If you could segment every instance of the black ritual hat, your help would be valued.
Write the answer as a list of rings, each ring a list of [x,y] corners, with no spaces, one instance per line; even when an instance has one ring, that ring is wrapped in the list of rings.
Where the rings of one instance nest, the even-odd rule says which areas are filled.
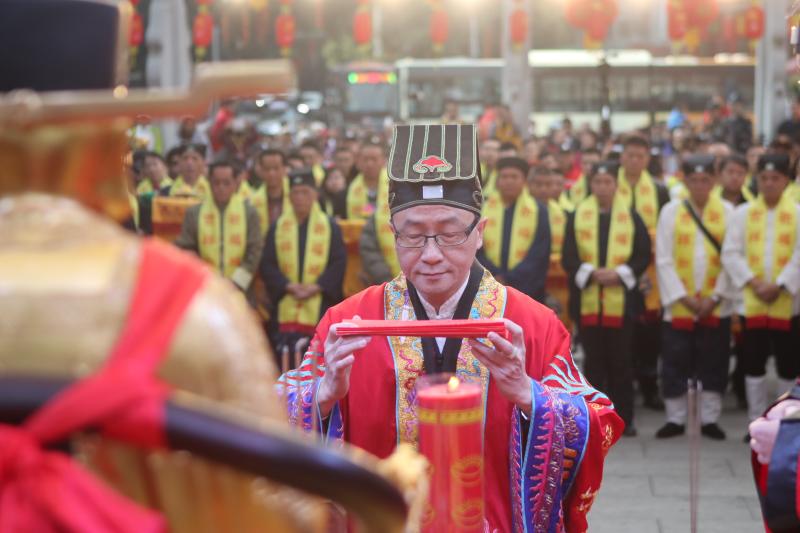
[[[0,93],[20,89],[29,89],[41,92],[50,91],[112,88],[121,81],[118,65],[122,65],[128,38],[120,39],[121,7],[113,2],[93,0],[1,0],[0,5],[0,72]]]
[[[716,159],[713,155],[705,154],[692,154],[684,159],[682,166],[684,177],[694,173],[704,173],[713,174],[715,173]]]
[[[317,187],[315,178],[313,172],[310,168],[303,168],[289,172],[289,181],[290,187],[299,186],[307,186],[316,189]]]
[[[611,174],[616,180],[618,173],[619,168],[619,164],[617,161],[610,160],[600,161],[593,165],[590,174],[590,178],[598,174]]]
[[[399,125],[394,128],[391,151],[388,165],[389,187],[389,206],[392,214],[412,206],[436,204],[461,208],[480,215],[482,203],[481,181],[477,139],[477,128],[473,125],[450,124],[438,125]]]
[[[768,153],[760,156],[758,163],[758,172],[767,171],[775,171],[783,174],[791,178],[791,165],[789,155],[781,153]]]

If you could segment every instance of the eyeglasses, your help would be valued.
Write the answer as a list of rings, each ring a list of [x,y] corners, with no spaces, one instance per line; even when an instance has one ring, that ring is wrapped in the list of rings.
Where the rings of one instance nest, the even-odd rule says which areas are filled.
[[[472,232],[478,224],[480,217],[476,216],[474,220],[465,230],[454,232],[441,233],[432,235],[417,234],[411,235],[401,234],[395,230],[395,237],[397,245],[402,248],[415,248],[417,249],[424,248],[427,244],[428,239],[433,239],[440,248],[458,246],[466,242]]]

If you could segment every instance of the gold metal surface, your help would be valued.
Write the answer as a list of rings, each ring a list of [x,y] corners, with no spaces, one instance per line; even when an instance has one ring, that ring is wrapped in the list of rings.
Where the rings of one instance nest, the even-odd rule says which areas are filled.
[[[124,323],[138,267],[140,240],[71,200],[42,194],[26,194],[0,199],[0,337],[0,372],[28,375],[82,377],[102,366]],[[174,532],[219,531],[311,531],[323,520],[324,507],[313,499],[263,483],[264,490],[255,490],[256,479],[181,453],[144,454],[121,444],[93,437],[77,439],[82,457],[103,477],[131,498],[164,511]],[[178,390],[191,392],[217,404],[249,414],[255,420],[285,420],[271,386],[276,376],[273,360],[258,324],[242,295],[223,279],[212,278],[192,302],[158,375]],[[286,498],[297,502],[294,507],[285,505]]]
[[[171,89],[150,89],[73,91],[38,93],[22,90],[0,95],[0,127],[14,124],[18,126],[30,126],[38,124],[57,124],[93,121],[124,117],[131,119],[144,115],[154,118],[173,117],[186,114],[200,116],[205,115],[209,104],[213,99],[237,96],[241,97],[266,93],[273,94],[288,93],[296,88],[296,75],[293,67],[287,59],[253,61],[230,61],[215,63],[203,63],[196,66],[194,80],[189,90]]]

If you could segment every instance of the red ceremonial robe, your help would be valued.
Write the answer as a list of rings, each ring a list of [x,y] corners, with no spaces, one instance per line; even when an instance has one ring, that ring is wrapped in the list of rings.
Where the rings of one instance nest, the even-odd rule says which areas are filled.
[[[760,464],[754,451],[751,458],[753,470],[762,510],[766,532],[800,531],[800,468],[800,419],[795,415],[781,419],[780,428],[776,437],[770,462],[766,465]],[[792,390],[767,409],[765,415],[779,402],[788,399],[800,400],[800,378],[798,378]]]
[[[527,368],[531,380],[533,408],[529,423],[522,418],[518,409],[498,391],[485,367],[472,355],[468,343],[462,342],[455,374],[483,382],[485,418],[484,418],[485,510],[489,531],[587,531],[587,515],[600,486],[604,457],[624,427],[607,397],[590,386],[575,366],[570,353],[570,336],[554,312],[516,290],[500,284],[485,270],[470,311],[469,318],[508,318],[522,327],[525,333]],[[355,352],[348,395],[335,405],[328,421],[327,440],[342,439],[381,458],[389,456],[400,441],[416,444],[417,429],[414,399],[414,380],[424,372],[421,340],[415,337],[373,337],[364,349]],[[322,318],[300,368],[281,376],[278,390],[284,394],[292,422],[309,430],[322,431],[312,397],[325,370],[322,349],[330,326],[358,315],[363,319],[413,320],[415,316],[403,274],[393,281],[368,288],[329,310]]]

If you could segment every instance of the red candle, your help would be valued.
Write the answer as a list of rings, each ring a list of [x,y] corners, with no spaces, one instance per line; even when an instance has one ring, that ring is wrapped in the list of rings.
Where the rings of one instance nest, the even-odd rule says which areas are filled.
[[[481,386],[473,383],[462,382],[452,374],[437,374],[420,377],[417,381],[417,394],[419,430],[419,450],[430,462],[430,495],[421,530],[427,533],[451,532],[455,533],[480,532],[484,531],[484,475],[482,445],[482,420],[483,416]]]

